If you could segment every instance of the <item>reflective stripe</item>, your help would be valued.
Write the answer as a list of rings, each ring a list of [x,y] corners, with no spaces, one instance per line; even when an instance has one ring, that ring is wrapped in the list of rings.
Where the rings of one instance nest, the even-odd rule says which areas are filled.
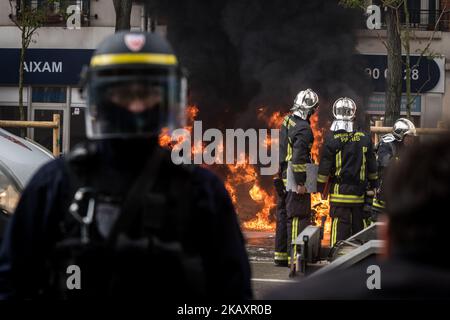
[[[376,173],[369,173],[368,175],[368,179],[371,180],[377,180],[378,178],[378,174]]]
[[[332,196],[339,197],[339,198],[356,199],[364,199],[364,195],[359,196],[357,195],[340,194],[332,194]]]
[[[294,121],[291,119],[288,120],[289,125],[288,128],[293,127],[297,126],[296,125],[295,121]]]
[[[291,142],[290,138],[288,138],[288,142],[287,151],[286,159],[284,160],[289,161],[292,159],[292,151]]]
[[[337,234],[337,230],[338,218],[334,218],[332,223],[331,240],[331,246],[334,246],[335,242],[336,244]]]
[[[298,224],[298,217],[294,217],[292,223],[291,243],[295,240],[297,236]],[[293,255],[292,255],[295,260],[296,258],[297,253],[296,250],[296,245],[293,245]]]
[[[339,185],[337,182],[334,186],[334,192],[335,194],[339,194]]]
[[[326,183],[328,179],[328,176],[324,175],[320,175],[320,173],[317,178],[317,182],[322,183]]]
[[[287,179],[282,179],[283,183],[286,188],[287,185]]]
[[[364,220],[363,218],[364,228],[368,228],[372,223],[372,221],[370,219],[366,218]]]
[[[363,147],[363,155],[361,167],[360,172],[360,179],[361,181],[365,181],[366,167],[366,159],[367,147]]]
[[[342,155],[340,150],[336,155],[336,171],[335,175],[338,177],[340,174],[342,167]]]
[[[339,198],[331,196],[330,197],[330,202],[335,203],[344,203],[353,204],[364,204],[364,199],[353,199]]]
[[[146,64],[169,65],[177,65],[177,60],[174,54],[161,54],[139,53],[122,53],[120,54],[103,54],[92,57],[90,64],[92,67],[122,64]]]
[[[294,172],[306,172],[306,164],[292,164],[293,173]]]
[[[373,206],[379,208],[384,209],[385,207],[385,202],[381,200],[379,200],[376,198],[374,198],[373,201]]]
[[[331,194],[330,197],[330,202],[349,203],[356,203],[361,204],[359,203],[364,203],[364,195],[360,196],[354,195],[334,194]]]
[[[286,252],[275,252],[274,254],[275,260],[288,260],[288,253]]]

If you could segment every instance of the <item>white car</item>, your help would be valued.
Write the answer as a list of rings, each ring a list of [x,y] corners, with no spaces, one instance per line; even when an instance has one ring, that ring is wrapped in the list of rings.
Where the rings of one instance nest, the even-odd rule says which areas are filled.
[[[30,140],[23,139],[5,130],[0,128],[0,242],[1,240],[8,215],[13,213],[17,205],[22,191],[35,172],[45,163],[53,159],[53,155],[45,148]]]

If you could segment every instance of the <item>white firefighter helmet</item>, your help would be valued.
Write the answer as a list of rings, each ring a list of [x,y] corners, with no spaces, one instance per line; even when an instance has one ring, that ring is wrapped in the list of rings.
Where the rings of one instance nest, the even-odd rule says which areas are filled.
[[[392,134],[397,141],[402,141],[405,135],[409,135],[416,136],[417,134],[416,129],[413,123],[408,119],[404,118],[400,118],[394,123],[393,130]]]
[[[357,111],[356,103],[351,99],[347,97],[342,97],[337,99],[333,105],[333,112],[334,120],[331,127],[331,131],[344,130],[348,132],[353,132],[353,121],[356,115],[356,109]]]
[[[295,116],[296,115],[302,119],[305,120],[311,115],[313,114],[318,105],[319,99],[317,94],[313,90],[308,88],[308,89],[299,92],[295,98],[293,108],[292,106],[291,110]]]

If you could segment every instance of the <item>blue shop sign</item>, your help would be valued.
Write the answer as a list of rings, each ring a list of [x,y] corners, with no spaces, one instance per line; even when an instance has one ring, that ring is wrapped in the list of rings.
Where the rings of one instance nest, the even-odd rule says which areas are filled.
[[[80,80],[80,74],[84,65],[89,65],[90,59],[94,50],[84,49],[28,49],[26,52],[24,70],[24,85],[77,85]],[[0,70],[3,70],[0,74],[0,85],[18,85],[19,79],[19,65],[20,49],[0,49]]]
[[[441,80],[443,79],[443,66],[438,65],[438,61],[441,65],[444,63],[442,59],[431,59],[427,57],[414,56],[410,56],[410,64],[412,68],[411,73],[411,92],[416,93],[425,93],[430,91],[443,92],[443,84]],[[387,55],[359,55],[365,70],[371,79],[375,92],[385,92],[386,87],[387,67]],[[406,75],[405,66],[403,62],[403,70],[402,69],[403,79],[402,90],[406,93]],[[402,58],[405,63],[405,55]]]
[[[375,93],[369,97],[368,107],[366,111],[370,114],[371,113],[377,114],[378,113],[385,113],[385,93]],[[414,97],[414,101],[411,105],[411,112],[414,114],[420,114],[421,110],[421,97],[422,96],[418,95]],[[406,112],[406,95],[402,95],[401,100],[401,113]]]

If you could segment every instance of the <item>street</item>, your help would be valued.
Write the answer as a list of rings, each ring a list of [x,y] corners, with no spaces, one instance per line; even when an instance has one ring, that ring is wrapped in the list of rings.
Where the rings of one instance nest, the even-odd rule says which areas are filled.
[[[289,268],[287,267],[276,266],[273,261],[274,247],[274,232],[243,232],[246,239],[252,273],[252,286],[255,299],[262,299],[268,293],[274,290],[281,288],[284,284],[301,279],[298,277],[294,280],[293,280],[288,277],[289,273]]]

